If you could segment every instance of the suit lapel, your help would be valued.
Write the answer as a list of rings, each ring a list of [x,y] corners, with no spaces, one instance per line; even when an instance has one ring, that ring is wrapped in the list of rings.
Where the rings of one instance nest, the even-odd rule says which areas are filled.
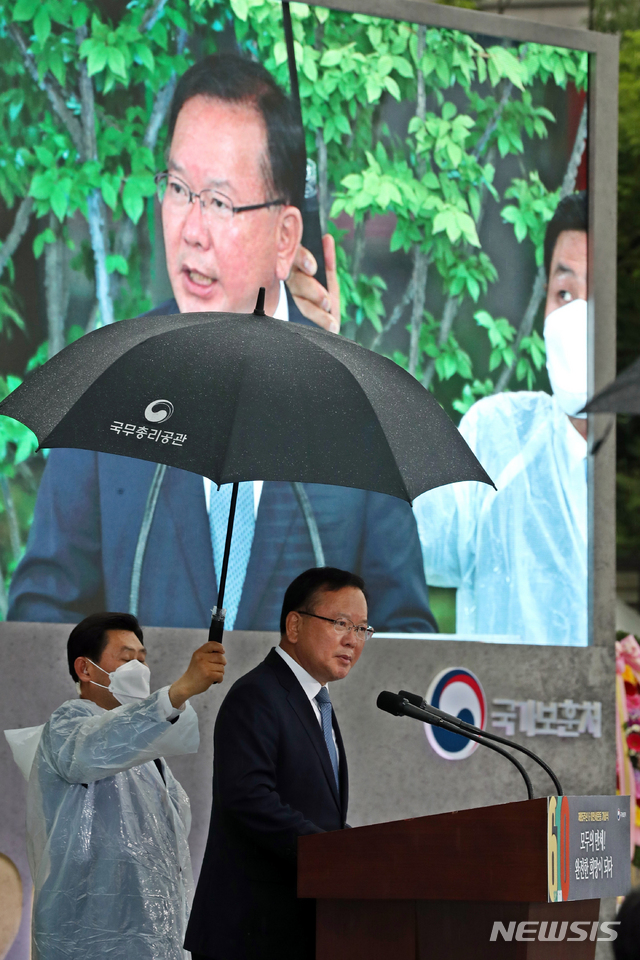
[[[302,325],[309,326],[313,328],[317,328],[317,325],[302,314],[296,305],[294,300],[289,290],[285,284],[289,315],[289,322],[296,323]]]
[[[273,669],[282,685],[288,692],[287,700],[300,721],[312,744],[319,758],[326,778],[329,784],[336,805],[341,809],[341,805],[331,761],[321,728],[316,715],[308,698],[297,679],[284,661],[274,648],[265,660]],[[344,758],[344,752],[343,747],[340,755],[341,765]]]

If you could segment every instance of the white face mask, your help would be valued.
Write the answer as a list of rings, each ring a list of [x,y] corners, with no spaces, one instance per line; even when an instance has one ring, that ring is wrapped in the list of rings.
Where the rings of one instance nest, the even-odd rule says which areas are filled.
[[[121,665],[112,673],[107,672],[88,658],[86,658],[91,663],[108,676],[110,680],[108,687],[93,681],[89,681],[110,691],[120,704],[126,704],[147,698],[150,694],[150,671],[147,665],[136,659],[127,662]]]
[[[551,312],[545,319],[544,336],[546,351],[546,365],[553,393],[564,412],[570,416],[583,418],[587,415],[578,413],[587,402],[587,301],[580,299],[576,299]]]

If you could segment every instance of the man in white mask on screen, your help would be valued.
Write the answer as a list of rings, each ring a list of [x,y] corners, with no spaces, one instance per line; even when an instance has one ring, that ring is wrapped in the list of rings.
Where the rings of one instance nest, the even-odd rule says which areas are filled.
[[[34,884],[32,956],[35,960],[101,960],[127,958],[138,960],[184,960],[183,942],[192,892],[191,868],[187,840],[190,823],[189,800],[163,758],[197,752],[199,741],[197,715],[187,700],[223,678],[225,660],[222,645],[209,642],[194,652],[188,670],[174,683],[151,693],[142,632],[136,618],[128,614],[100,613],[89,616],[74,628],[68,640],[69,672],[79,688],[80,698],[63,703],[45,724],[32,761],[29,773],[27,800],[28,855]]]
[[[587,399],[587,205],[585,192],[562,199],[546,230],[544,251],[547,280],[544,334],[551,393],[523,391],[498,394],[479,400],[462,419],[459,429],[496,484],[497,490],[470,481],[439,488],[421,495],[414,504],[429,586],[456,587],[456,632],[464,634],[501,635],[532,644],[587,645],[587,420],[580,412]]]

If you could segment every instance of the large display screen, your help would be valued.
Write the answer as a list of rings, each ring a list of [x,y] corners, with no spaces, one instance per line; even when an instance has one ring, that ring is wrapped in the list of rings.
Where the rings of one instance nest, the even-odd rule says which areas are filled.
[[[326,563],[361,572],[370,589],[370,623],[381,632],[453,634],[512,642],[585,646],[588,640],[587,422],[579,413],[587,398],[587,52],[292,3],[291,18],[307,157],[307,193],[317,192],[321,230],[335,239],[342,334],[391,358],[433,391],[498,487],[466,482],[430,490],[409,505],[377,494],[306,484],[306,508],[291,483],[255,483],[233,546],[243,554],[230,624],[237,629],[277,630],[282,593],[292,578],[318,561],[307,512],[313,515]],[[6,393],[62,346],[98,326],[161,306],[164,313],[196,309],[213,287],[225,290],[207,309],[247,309],[243,283],[270,242],[279,211],[268,208],[215,217],[192,195],[212,188],[231,200],[231,208],[269,201],[275,164],[294,164],[286,138],[279,145],[247,132],[253,95],[194,95],[185,99],[168,136],[169,106],[178,80],[192,64],[219,52],[245,59],[227,62],[236,74],[248,62],[261,64],[285,92],[291,88],[281,4],[273,0],[233,0],[229,3],[113,6],[73,5],[54,22],[29,0],[20,0],[2,34],[3,73],[0,112],[3,134],[0,173],[5,241],[0,251],[1,389]],[[14,421],[0,417],[0,614],[8,619],[73,623],[97,609],[131,609],[148,626],[205,627],[215,600],[225,505],[203,478],[132,459],[80,450],[37,451],[34,435]],[[283,293],[277,305],[292,320],[311,313],[305,299]],[[175,191],[188,192],[180,223],[175,215]],[[170,177],[158,196],[154,176],[168,170]],[[262,183],[250,179],[251,163],[262,171]],[[215,88],[245,83],[234,74]]]

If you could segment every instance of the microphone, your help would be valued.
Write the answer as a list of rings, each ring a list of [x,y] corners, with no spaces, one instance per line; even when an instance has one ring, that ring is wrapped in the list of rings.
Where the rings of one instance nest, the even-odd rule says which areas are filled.
[[[395,716],[407,716],[437,726],[483,745],[505,757],[518,769],[523,778],[527,789],[528,799],[533,799],[533,791],[529,776],[518,760],[505,750],[486,740],[479,730],[476,732],[459,729],[457,725],[450,722],[446,719],[413,704],[400,694],[394,694],[388,691],[382,691],[377,698],[377,707]]]
[[[476,732],[486,739],[506,745],[527,755],[542,767],[551,779],[557,791],[557,796],[563,796],[564,792],[559,780],[552,769],[537,755],[525,746],[479,728],[428,704],[423,698],[416,694],[401,690],[399,696],[415,706],[432,713],[457,727],[456,732],[469,731]]]

